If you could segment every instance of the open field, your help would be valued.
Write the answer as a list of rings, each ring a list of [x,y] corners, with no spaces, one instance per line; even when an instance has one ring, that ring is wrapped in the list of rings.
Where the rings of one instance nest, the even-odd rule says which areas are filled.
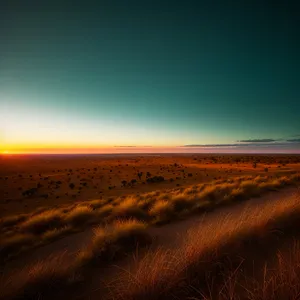
[[[249,155],[228,155],[92,156],[56,156],[2,157],[1,163],[0,188],[4,197],[1,201],[0,240],[1,269],[11,274],[15,262],[18,270],[8,280],[5,275],[0,283],[4,299],[15,298],[38,299],[57,297],[51,291],[55,285],[60,289],[60,298],[74,295],[74,284],[80,286],[80,291],[88,295],[90,288],[97,288],[97,283],[91,287],[87,282],[92,278],[101,278],[102,267],[111,269],[111,265],[136,251],[136,246],[141,249],[155,243],[157,247],[142,254],[138,260],[129,264],[130,270],[115,274],[113,284],[109,284],[109,290],[105,289],[106,298],[119,299],[227,299],[230,292],[236,295],[230,299],[257,299],[258,292],[248,295],[249,290],[262,287],[260,270],[251,275],[248,268],[245,274],[239,271],[239,277],[234,277],[245,289],[228,289],[228,272],[234,272],[254,259],[258,262],[257,271],[266,263],[285,270],[281,262],[288,258],[286,252],[280,245],[280,240],[291,246],[293,237],[298,237],[297,229],[299,225],[299,196],[272,201],[276,194],[291,189],[296,192],[300,182],[300,155],[275,155],[271,156]],[[160,249],[153,232],[165,231],[165,241],[172,240],[173,228],[182,226],[192,218],[199,218],[206,214],[214,216],[203,225],[191,229],[189,234],[182,233],[184,242],[172,249]],[[74,254],[60,253],[63,249],[59,240],[64,241],[68,235],[74,236],[73,242],[80,239],[87,241]],[[49,252],[54,254],[43,261],[36,262],[29,258],[30,250],[38,252],[43,245],[57,245]],[[260,209],[253,206],[245,210],[246,200],[261,202]],[[223,277],[216,276],[216,265],[224,265],[222,271]],[[291,255],[297,261],[298,246],[297,242]],[[209,274],[209,280],[217,280],[214,287],[204,281]],[[276,250],[283,251],[280,260],[276,260]],[[283,280],[266,271],[272,280]],[[226,211],[236,213],[224,216],[218,212]],[[211,289],[222,292],[211,295]],[[252,285],[242,280],[249,277]],[[264,248],[269,249],[267,256],[263,254]],[[245,258],[246,263],[240,261],[237,256]],[[95,293],[95,299],[102,299],[99,294]],[[253,253],[246,248],[253,247]],[[260,255],[255,247],[262,250]],[[164,226],[171,228],[164,231]]]
[[[270,191],[281,189],[288,186],[297,186],[300,181],[300,175],[297,173],[284,176],[236,176],[232,178],[215,180],[209,183],[204,183],[190,186],[138,194],[112,198],[86,201],[82,203],[71,204],[56,208],[48,208],[38,209],[28,214],[17,214],[2,218],[0,224],[0,257],[4,259],[12,257],[34,247],[41,246],[68,234],[80,231],[92,225],[99,224],[109,224],[119,219],[135,218],[151,225],[163,224],[187,217],[192,214],[199,214],[238,202],[262,195]]]
[[[168,155],[163,155],[105,155],[51,156],[0,156],[0,207],[0,217],[6,216],[18,213],[29,213],[40,207],[55,207],[65,204],[80,202],[87,200],[104,198],[165,189],[201,183],[219,179],[226,179],[234,176],[249,175],[265,175],[267,170],[270,175],[282,175],[291,173],[295,171],[300,171],[300,155],[206,155]],[[151,181],[154,176],[162,176],[164,180],[157,178]]]

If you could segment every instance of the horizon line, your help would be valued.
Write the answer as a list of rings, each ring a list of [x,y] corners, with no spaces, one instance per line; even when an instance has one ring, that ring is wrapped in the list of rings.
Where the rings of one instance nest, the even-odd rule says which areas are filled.
[[[296,155],[300,155],[300,151],[283,151],[277,150],[279,151],[268,151],[270,152],[264,151],[224,151],[190,152],[133,152],[80,152],[76,153],[68,152],[69,153],[63,152],[57,152],[53,153],[49,152],[18,152],[0,153],[0,156],[4,157],[21,155],[24,156],[29,155],[27,156],[35,155],[39,156],[46,155],[65,155],[69,156],[74,155],[74,156],[79,155],[165,155],[172,154],[176,155],[177,154],[196,155],[219,154],[225,155],[244,154],[250,155],[257,154],[265,154],[263,155],[274,154]]]

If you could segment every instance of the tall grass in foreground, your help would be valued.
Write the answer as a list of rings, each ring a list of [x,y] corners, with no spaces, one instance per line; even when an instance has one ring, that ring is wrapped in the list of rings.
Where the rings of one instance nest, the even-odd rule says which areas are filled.
[[[146,224],[136,220],[133,219],[129,220],[122,220],[116,221],[109,226],[103,227],[96,227],[91,241],[89,245],[81,250],[75,258],[66,253],[59,254],[55,256],[51,256],[45,260],[36,263],[20,271],[16,271],[10,278],[2,281],[0,279],[0,299],[53,299],[59,292],[63,295],[67,295],[69,290],[80,280],[82,280],[82,271],[84,267],[102,266],[117,259],[121,256],[134,250],[138,244],[142,246],[151,242],[151,239],[145,230]]]
[[[26,267],[22,270],[14,274],[8,280],[0,282],[0,299],[42,299],[48,295],[53,293],[56,289],[65,288],[76,279],[75,271],[72,265],[65,262],[66,253],[63,253],[58,255],[50,257],[47,260],[41,261],[33,265]]]
[[[257,248],[262,243],[261,248],[268,247],[277,238],[274,232],[297,229],[300,224],[300,197],[290,198],[275,204],[267,203],[255,211],[244,210],[240,216],[232,218],[230,214],[211,224],[204,223],[197,228],[191,230],[182,246],[176,249],[170,250],[161,249],[149,252],[136,263],[131,270],[126,270],[120,274],[118,279],[112,283],[111,299],[129,300],[154,299],[253,299],[299,299],[288,297],[300,291],[298,283],[296,290],[287,294],[287,298],[260,298],[261,289],[265,289],[265,282],[258,281],[257,287],[248,285],[249,293],[244,290],[241,298],[240,289],[235,290],[236,295],[231,297],[228,290],[223,293],[225,287],[216,292],[219,298],[215,298],[216,290],[210,296],[207,292],[207,275],[210,274],[216,281],[220,280],[217,275],[220,270],[220,265],[224,259],[233,254],[238,257],[241,250],[246,250],[250,247]],[[278,266],[279,276],[275,278],[276,270],[270,278],[278,280],[273,284],[274,294],[277,290],[276,283],[281,284],[284,280],[286,289],[295,287],[295,281],[300,281],[299,265],[285,264],[285,259],[281,255],[279,262],[283,262]],[[229,286],[228,277],[223,280]],[[297,252],[297,260],[300,256],[300,252]],[[221,288],[219,283],[215,288]]]
[[[128,220],[117,220],[111,225],[104,227],[97,227],[93,229],[94,234],[91,243],[84,249],[79,252],[77,258],[77,263],[80,265],[86,265],[92,263],[106,263],[115,259],[127,252],[134,250],[138,243],[142,246],[151,242],[151,239],[145,230],[147,226],[145,223],[133,219]]]
[[[291,247],[287,253],[277,252],[277,260],[274,267],[265,265],[263,271],[263,279],[259,280],[255,278],[248,277],[244,278],[239,274],[233,278],[235,287],[243,283],[244,293],[248,300],[265,299],[265,300],[278,299],[299,299],[300,295],[300,244],[299,240],[295,240]],[[231,290],[231,292],[237,300],[238,292],[236,288]]]

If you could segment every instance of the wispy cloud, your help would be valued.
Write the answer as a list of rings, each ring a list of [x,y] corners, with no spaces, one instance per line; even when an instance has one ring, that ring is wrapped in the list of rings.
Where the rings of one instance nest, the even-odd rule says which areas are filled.
[[[113,146],[116,148],[133,148],[137,146],[132,145],[121,145],[119,146]]]
[[[271,139],[249,139],[245,140],[240,140],[236,142],[249,143],[266,143],[275,142],[279,140]]]
[[[295,143],[296,141],[296,143],[299,142],[300,144],[300,138],[296,138],[298,139],[288,139],[287,142],[291,142]]]
[[[192,145],[188,145],[178,146],[181,147],[197,147],[201,148],[218,147],[224,147],[241,146],[248,146],[244,144],[190,144]]]
[[[142,146],[130,145],[117,145],[113,147],[118,148],[150,148],[153,146],[149,145]]]
[[[180,146],[178,147],[189,148],[244,148],[242,149],[251,148],[276,148],[280,147],[283,148],[292,147],[292,148],[296,147],[300,147],[300,138],[298,139],[292,139],[278,142],[276,141],[269,141],[268,139],[267,143],[265,138],[262,142],[257,142],[257,140],[251,140],[251,142],[244,142],[228,144],[192,144]]]

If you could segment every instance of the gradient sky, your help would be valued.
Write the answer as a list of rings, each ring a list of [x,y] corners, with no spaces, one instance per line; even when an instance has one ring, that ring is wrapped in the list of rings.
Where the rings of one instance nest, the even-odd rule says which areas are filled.
[[[278,151],[300,151],[300,145],[300,40],[299,1],[200,1],[129,1],[27,1],[0,1],[0,152],[96,152],[102,149],[117,151],[119,146],[135,146],[148,152],[148,145],[172,150],[176,146],[209,144],[218,149],[225,149],[214,144],[233,144],[241,140],[255,139],[256,143],[248,149],[265,149],[256,144],[261,139],[271,139],[275,141],[261,144]],[[191,151],[205,149],[193,146]],[[188,147],[181,147],[179,151],[185,151]],[[291,140],[286,145],[282,140]]]

